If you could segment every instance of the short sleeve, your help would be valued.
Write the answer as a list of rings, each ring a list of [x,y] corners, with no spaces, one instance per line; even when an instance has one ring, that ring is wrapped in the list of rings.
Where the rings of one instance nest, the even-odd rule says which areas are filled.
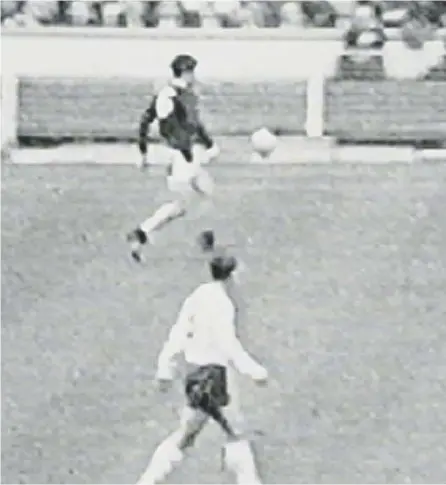
[[[165,119],[173,113],[174,109],[174,104],[173,100],[176,94],[175,90],[171,87],[167,86],[160,91],[157,97],[155,105],[156,113],[158,119]]]

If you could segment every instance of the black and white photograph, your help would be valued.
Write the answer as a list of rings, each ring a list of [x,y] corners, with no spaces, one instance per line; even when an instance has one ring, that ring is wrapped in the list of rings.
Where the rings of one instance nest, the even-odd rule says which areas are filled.
[[[161,1],[1,0],[1,484],[438,484],[446,481],[446,1],[325,1]]]

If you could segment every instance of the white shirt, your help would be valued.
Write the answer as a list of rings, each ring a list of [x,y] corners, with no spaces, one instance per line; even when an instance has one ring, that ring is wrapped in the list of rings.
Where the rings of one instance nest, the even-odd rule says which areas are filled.
[[[183,354],[186,362],[197,366],[212,364],[227,366],[232,363],[239,372],[249,375],[254,379],[266,379],[267,371],[248,354],[236,336],[235,325],[235,319],[236,313],[234,305],[220,282],[212,282],[201,285],[184,301],[177,320],[171,330],[158,359],[158,370],[157,377],[169,379],[173,378],[173,369],[174,359],[178,354]]]
[[[185,89],[187,86],[185,81],[180,78],[173,78],[168,85],[163,87],[159,92],[157,96],[155,106],[157,117],[160,120],[165,119],[173,113],[174,109],[174,104],[173,99],[178,95],[174,87]]]

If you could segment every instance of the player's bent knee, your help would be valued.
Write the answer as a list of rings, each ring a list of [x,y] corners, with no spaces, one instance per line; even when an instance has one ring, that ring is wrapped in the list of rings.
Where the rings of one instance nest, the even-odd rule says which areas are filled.
[[[175,200],[171,202],[172,206],[172,209],[173,217],[179,217],[184,216],[187,210],[187,201],[182,199],[181,197],[180,197]]]
[[[178,440],[178,445],[180,449],[184,449],[193,446],[197,437],[200,433],[208,420],[208,416],[200,410],[186,406],[183,410],[181,415],[180,426],[177,432]]]
[[[183,435],[181,439],[178,443],[178,448],[183,451],[194,446],[197,438],[201,431],[201,429],[196,430],[188,432],[189,433],[183,434]]]
[[[191,179],[191,185],[194,191],[201,195],[212,196],[214,188],[214,184],[212,179],[204,170]]]

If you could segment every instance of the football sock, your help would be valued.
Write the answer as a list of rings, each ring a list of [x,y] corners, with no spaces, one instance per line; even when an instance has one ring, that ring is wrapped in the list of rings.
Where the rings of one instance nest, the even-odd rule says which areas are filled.
[[[235,474],[236,482],[240,484],[259,484],[261,483],[259,478],[252,449],[248,440],[239,440],[232,442],[226,444],[224,452],[225,456],[225,463],[229,471]]]
[[[174,436],[172,435],[167,438],[157,447],[147,468],[138,482],[138,484],[154,484],[163,480],[171,473],[177,463],[178,464],[183,458],[183,452],[178,447],[174,440]]]

